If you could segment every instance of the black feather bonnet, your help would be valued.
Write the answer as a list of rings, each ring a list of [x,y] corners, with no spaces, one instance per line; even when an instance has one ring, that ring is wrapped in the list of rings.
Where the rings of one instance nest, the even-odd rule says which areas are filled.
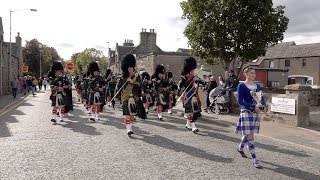
[[[94,76],[93,73],[95,71],[100,71],[100,69],[97,62],[93,62],[89,63],[87,70],[87,76],[92,75],[90,76]]]
[[[129,75],[128,68],[131,67],[135,67],[136,65],[136,60],[133,54],[127,54],[127,55],[123,57],[121,64],[121,69],[123,73],[124,78],[125,77],[128,77]]]
[[[197,68],[197,64],[196,60],[192,57],[189,57],[185,59],[183,68],[182,75],[187,75],[185,74],[191,73],[189,72]]]

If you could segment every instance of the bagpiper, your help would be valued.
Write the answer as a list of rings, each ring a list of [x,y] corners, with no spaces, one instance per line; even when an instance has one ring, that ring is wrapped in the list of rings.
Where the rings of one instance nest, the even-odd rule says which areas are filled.
[[[103,94],[105,87],[105,82],[101,76],[100,75],[100,69],[97,63],[95,62],[91,62],[88,67],[87,75],[90,75],[91,78],[89,82],[89,103],[91,107],[91,116],[90,120],[93,121],[99,120],[99,112],[101,112],[101,104],[103,104]]]
[[[196,113],[199,113],[200,111],[201,104],[198,93],[199,83],[199,79],[195,75],[194,71],[197,67],[197,63],[195,59],[191,57],[190,57],[186,59],[185,59],[183,68],[182,73],[182,77],[181,86],[183,86],[185,90],[183,96],[183,102],[185,110],[185,115],[187,118],[186,128],[190,130],[195,133],[199,131],[196,127],[195,123],[198,117]]]
[[[162,65],[157,65],[155,69],[155,73],[152,75],[152,79],[154,82],[155,94],[156,108],[158,116],[158,119],[162,121],[163,120],[162,113],[164,111],[169,108],[169,86],[168,82],[165,78],[165,67]]]
[[[105,95],[106,99],[105,99],[108,104],[108,106],[111,106],[111,102],[110,101],[113,96],[112,97],[109,91],[108,86],[108,85],[112,78],[112,71],[111,69],[107,69],[105,74],[104,79],[106,82],[106,91]]]
[[[150,75],[146,72],[144,72],[141,74],[142,82],[142,98],[144,105],[145,110],[148,115],[149,108],[150,106],[153,102],[152,94],[153,88],[153,84],[152,84]]]
[[[116,77],[114,76],[112,76],[107,85],[107,94],[109,95],[108,102],[110,103],[109,106],[112,106],[113,109],[115,109],[115,100],[113,99],[111,100],[112,97],[114,97],[115,93],[116,86],[117,84]]]
[[[63,74],[63,66],[61,62],[53,62],[50,72],[48,73],[48,77],[50,80],[51,93],[50,97],[52,109],[52,114],[51,123],[52,121],[54,125],[58,121],[56,120],[59,110],[60,122],[63,122],[63,118],[65,113],[65,105],[66,93],[64,89],[69,87],[68,85],[64,83]]]
[[[169,99],[168,112],[171,116],[172,112],[173,105],[174,107],[176,102],[175,96],[177,95],[178,86],[175,83],[173,79],[174,76],[172,72],[168,71],[165,76],[167,83],[168,81],[169,89]]]
[[[134,134],[132,130],[132,125],[135,121],[135,117],[133,116],[138,116],[143,119],[146,119],[146,115],[141,98],[141,92],[142,94],[141,85],[141,79],[139,74],[135,71],[136,61],[135,57],[131,54],[127,54],[122,60],[121,64],[122,76],[119,80],[117,84],[116,90],[116,94],[115,95],[121,94],[121,98],[123,114],[125,116],[124,121],[125,126],[126,124],[127,134],[130,138],[132,134]]]

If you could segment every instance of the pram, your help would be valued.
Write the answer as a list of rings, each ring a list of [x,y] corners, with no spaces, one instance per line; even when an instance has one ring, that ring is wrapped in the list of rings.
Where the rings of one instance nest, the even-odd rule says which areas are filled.
[[[229,112],[229,96],[227,91],[220,86],[215,88],[211,91],[210,90],[209,97],[210,105],[208,108],[208,113],[211,112],[213,112],[217,114],[223,113],[228,114]]]

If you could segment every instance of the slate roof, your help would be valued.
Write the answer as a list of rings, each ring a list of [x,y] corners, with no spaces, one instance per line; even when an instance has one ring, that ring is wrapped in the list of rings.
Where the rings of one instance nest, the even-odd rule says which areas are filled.
[[[180,48],[176,51],[179,52],[191,54],[191,49]]]
[[[306,44],[296,45],[294,41],[290,42],[286,42],[280,43],[274,46],[268,47],[265,56],[259,57],[255,60],[250,63],[250,65],[254,65],[258,66],[263,60],[276,59],[298,58],[315,57],[320,57],[320,43]]]
[[[116,47],[118,52],[120,53],[118,54],[125,55],[131,52],[135,47],[133,46],[118,46]]]

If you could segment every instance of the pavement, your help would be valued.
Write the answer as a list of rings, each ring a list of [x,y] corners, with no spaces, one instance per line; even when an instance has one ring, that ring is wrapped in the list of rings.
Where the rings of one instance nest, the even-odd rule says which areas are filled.
[[[316,132],[298,128],[291,128],[269,122],[261,124],[261,134],[255,137],[256,153],[258,158],[261,162],[263,169],[255,169],[252,165],[250,159],[242,158],[236,151],[241,136],[233,133],[234,124],[237,120],[237,115],[222,115],[206,114],[196,123],[201,132],[195,134],[185,129],[185,120],[180,116],[182,109],[177,107],[175,115],[164,114],[164,121],[159,121],[154,112],[150,112],[147,120],[138,120],[133,129],[135,133],[131,139],[127,137],[120,107],[118,105],[116,110],[106,109],[101,114],[101,120],[93,123],[89,121],[85,108],[79,102],[75,102],[74,111],[67,115],[64,122],[54,125],[50,122],[51,112],[48,92],[39,92],[34,96],[29,96],[4,111],[0,115],[0,179],[140,179],[275,179],[319,179],[320,175],[319,163],[320,159],[320,153],[319,148],[306,144],[295,142],[286,135],[287,140],[275,139],[283,136],[282,131],[289,133],[298,132],[295,137],[309,139],[307,135],[314,136]],[[270,130],[275,137],[269,137],[266,130]],[[303,131],[306,136],[300,137]],[[245,153],[249,155],[246,148]]]

